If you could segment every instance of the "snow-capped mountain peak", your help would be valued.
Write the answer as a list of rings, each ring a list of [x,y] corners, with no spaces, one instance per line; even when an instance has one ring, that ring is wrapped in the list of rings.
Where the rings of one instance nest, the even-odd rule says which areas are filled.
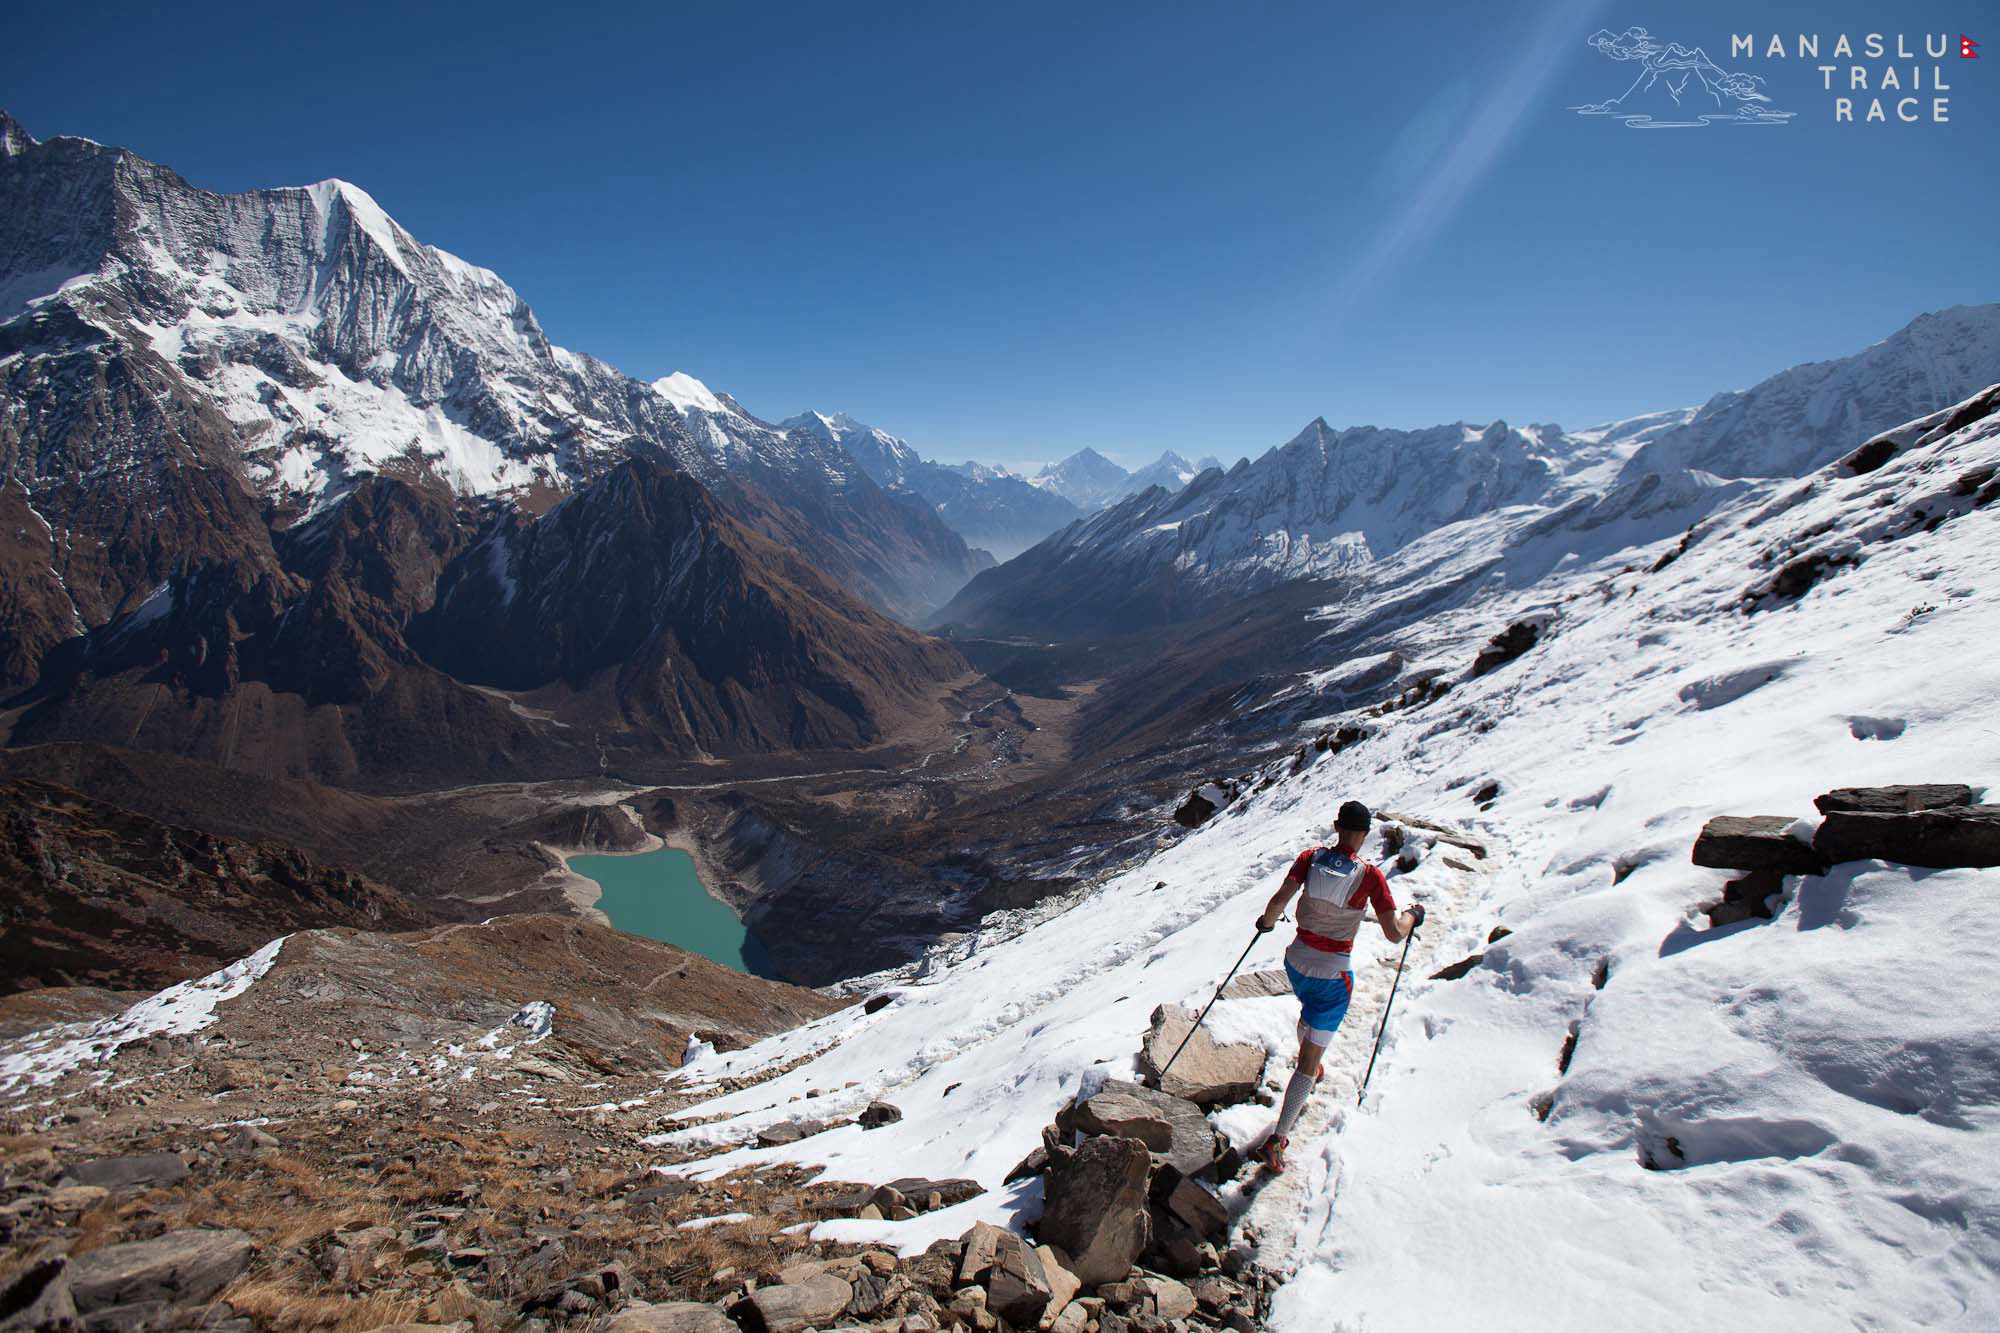
[[[698,411],[723,416],[734,415],[706,384],[685,372],[677,371],[652,382],[651,388],[683,411]]]

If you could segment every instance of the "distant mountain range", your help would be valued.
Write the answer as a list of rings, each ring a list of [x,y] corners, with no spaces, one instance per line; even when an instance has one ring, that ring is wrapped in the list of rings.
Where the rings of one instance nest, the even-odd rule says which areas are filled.
[[[970,582],[932,622],[968,634],[1041,638],[1092,637],[1192,621],[1263,590],[1299,580],[1339,580],[1431,531],[1509,506],[1523,506],[1524,520],[1577,532],[1684,527],[1729,491],[1732,479],[1798,475],[1826,463],[1868,436],[1965,398],[2000,377],[2000,305],[1960,306],[1918,318],[1901,331],[1851,357],[1790,368],[1745,391],[1718,394],[1699,408],[1659,413],[1572,433],[1554,425],[1454,424],[1418,430],[1336,429],[1317,419],[1289,442],[1226,472],[1203,473],[1183,490],[1131,495]],[[1102,475],[1096,456],[1064,476]]]
[[[968,543],[1003,562],[1081,516],[1082,511],[1062,495],[1036,486],[1011,473],[973,463],[947,465],[923,459],[907,442],[843,413],[827,414],[811,412],[785,419],[782,426],[793,432],[844,448],[873,480],[891,493],[916,497]]]
[[[1218,458],[1206,457],[1195,465],[1170,450],[1165,452],[1154,462],[1133,472],[1087,447],[1057,463],[1046,466],[1033,478],[1033,485],[1065,497],[1083,511],[1099,510],[1156,485],[1175,492],[1190,483],[1200,472],[1223,467]]]

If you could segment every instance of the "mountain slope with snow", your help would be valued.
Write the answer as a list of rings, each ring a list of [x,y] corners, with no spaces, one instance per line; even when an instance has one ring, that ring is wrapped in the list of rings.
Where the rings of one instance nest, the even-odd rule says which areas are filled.
[[[1416,431],[1333,429],[1317,420],[1292,441],[1223,474],[1204,474],[1179,493],[1144,493],[1124,500],[968,584],[933,621],[983,634],[1057,638],[1187,622],[1278,583],[1345,578],[1434,529],[1512,506],[1536,505],[1552,524],[1578,530],[1609,528],[1624,541],[1683,529],[1753,479],[1793,475],[1825,463],[1878,432],[1965,398],[2000,374],[2000,306],[1963,306],[1925,316],[1853,357],[1786,370],[1743,392],[1719,395],[1698,409],[1655,413],[1572,433],[1553,426],[1451,425]]]
[[[1704,820],[1722,813],[1810,816],[1814,796],[1837,785],[1928,780],[2000,787],[2000,739],[1986,723],[2000,674],[1987,646],[1998,629],[1988,590],[2000,571],[2000,390],[1894,433],[1892,455],[1867,472],[1839,466],[1736,488],[1684,538],[1609,544],[1602,529],[1552,531],[1575,552],[1551,561],[1504,510],[1431,531],[1375,564],[1303,627],[1348,647],[1296,687],[1327,702],[1314,726],[1358,723],[1360,742],[1271,767],[1243,798],[1173,846],[1067,902],[1003,917],[888,986],[897,999],[874,1014],[852,1008],[745,1050],[696,1060],[673,1087],[784,1070],[691,1109],[661,1148],[705,1153],[696,1175],[778,1160],[820,1162],[835,1179],[975,1176],[987,1194],[911,1221],[825,1223],[816,1234],[917,1249],[982,1217],[1026,1224],[1040,1211],[1039,1182],[1002,1183],[1064,1101],[1108,1078],[1135,1077],[1134,1052],[1154,1005],[1205,1002],[1296,850],[1328,839],[1332,812],[1345,797],[1467,828],[1488,848],[1483,859],[1414,833],[1412,867],[1391,870],[1394,896],[1430,904],[1363,1109],[1352,1098],[1390,982],[1395,951],[1364,932],[1355,1004],[1280,1181],[1224,1190],[1233,1214],[1262,1233],[1260,1258],[1291,1275],[1274,1308],[1275,1329],[1428,1329],[1478,1319],[1496,1328],[1609,1319],[1624,1328],[1990,1326],[2000,1315],[2000,1194],[1985,1166],[2000,1146],[2000,1010],[1996,870],[1929,871],[1870,861],[1786,881],[1772,916],[1712,928],[1703,913],[1729,876],[1688,863]],[[1454,584],[1471,570],[1480,592],[1443,600],[1379,697],[1400,705],[1349,712],[1342,684],[1370,646],[1370,609],[1384,588]],[[1265,1043],[1267,1089],[1283,1084],[1296,1007],[1281,999],[1224,1001],[1210,1018],[1221,1035]],[[905,1117],[880,1129],[838,1128],[778,1147],[754,1146],[757,1130],[792,1118],[809,1089],[813,1116],[833,1119],[885,1098]],[[1496,669],[1473,668],[1478,645],[1520,621],[1541,627],[1528,651]],[[1217,1114],[1218,1126],[1245,1147],[1267,1130],[1272,1112],[1251,1104]],[[1425,980],[1440,963],[1483,952],[1462,980]],[[1258,940],[1245,968],[1274,966],[1285,940]]]
[[[8,119],[0,176],[0,367],[8,400],[24,407],[0,429],[0,464],[51,528],[53,576],[68,585],[81,621],[92,626],[141,602],[179,559],[234,542],[235,520],[191,517],[232,503],[188,488],[229,489],[285,518],[339,503],[356,476],[386,473],[435,479],[464,500],[494,499],[538,509],[629,457],[646,456],[694,474],[743,523],[802,552],[848,589],[906,618],[941,602],[978,566],[963,542],[930,512],[892,499],[838,446],[768,425],[685,373],[645,385],[592,358],[550,344],[523,300],[497,275],[416,240],[360,189],[343,181],[235,194],[212,194],[131,153],[72,138],[36,143]],[[139,463],[106,476],[100,464],[127,455]],[[91,392],[109,401],[95,413],[79,410]],[[197,484],[180,475],[193,465],[211,475]]]

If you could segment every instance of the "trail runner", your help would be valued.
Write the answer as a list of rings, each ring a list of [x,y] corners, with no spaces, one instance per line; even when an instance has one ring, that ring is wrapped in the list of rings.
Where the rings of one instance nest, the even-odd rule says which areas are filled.
[[[1303,1010],[1299,1026],[1299,1054],[1274,1130],[1257,1151],[1258,1160],[1275,1173],[1284,1170],[1290,1134],[1321,1071],[1321,1058],[1348,1009],[1353,991],[1351,953],[1357,932],[1370,907],[1390,943],[1400,942],[1426,918],[1421,903],[1399,913],[1381,869],[1359,857],[1373,819],[1361,802],[1349,800],[1340,807],[1334,824],[1339,837],[1335,845],[1309,848],[1299,854],[1256,924],[1260,932],[1274,930],[1293,895],[1303,889],[1297,909],[1297,936],[1285,953],[1285,971]]]

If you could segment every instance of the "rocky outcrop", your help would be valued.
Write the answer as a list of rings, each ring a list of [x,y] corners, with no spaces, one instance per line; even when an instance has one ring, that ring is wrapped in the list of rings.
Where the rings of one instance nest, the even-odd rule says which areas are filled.
[[[1875,859],[1931,868],[1987,867],[2000,865],[2000,805],[1946,806],[1901,813],[1838,810],[1826,815],[1815,836],[1813,850],[1830,863]]]
[[[1963,784],[1918,784],[1871,787],[1840,788],[1815,798],[1815,807],[1823,815],[1838,813],[1909,813],[1923,810],[1970,806],[1973,801],[1973,789]]]
[[[1234,779],[1220,779],[1200,784],[1191,791],[1174,811],[1174,819],[1184,827],[1195,828],[1206,822],[1222,809],[1236,800],[1242,794],[1242,784]]]
[[[1542,621],[1531,619],[1514,622],[1493,638],[1476,656],[1468,672],[1468,678],[1478,678],[1517,659],[1537,644],[1545,627]]]
[[[1696,841],[1692,853],[1693,864],[1711,868],[1743,870],[1768,870],[1783,874],[1818,874],[1823,868],[1823,860],[1812,847],[1792,836],[1789,830],[1795,821],[1784,816],[1717,816],[1707,821]]]

